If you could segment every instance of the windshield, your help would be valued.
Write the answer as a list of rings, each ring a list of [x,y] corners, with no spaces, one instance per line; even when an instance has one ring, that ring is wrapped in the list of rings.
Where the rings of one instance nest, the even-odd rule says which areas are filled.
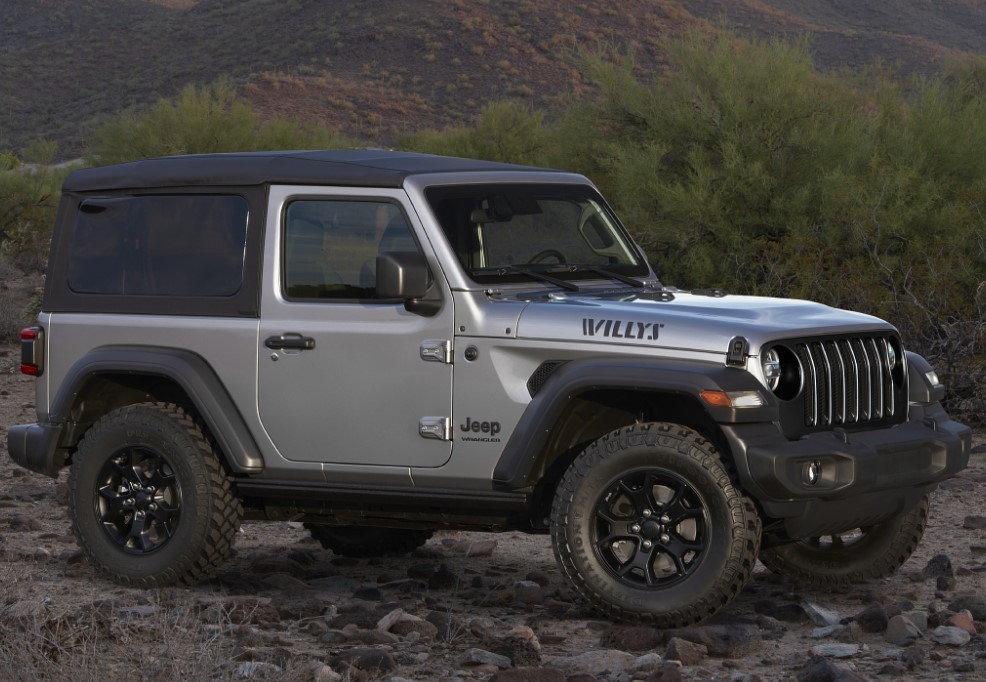
[[[645,277],[649,271],[645,261],[600,196],[591,187],[583,185],[498,184],[494,185],[464,185],[432,187],[425,191],[429,203],[464,270],[475,280],[482,283],[528,281],[530,271],[548,274],[557,279],[605,278],[599,271],[634,277]]]

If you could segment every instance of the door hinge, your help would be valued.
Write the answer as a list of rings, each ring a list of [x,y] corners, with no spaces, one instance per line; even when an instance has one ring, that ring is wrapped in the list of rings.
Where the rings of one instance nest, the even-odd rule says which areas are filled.
[[[420,348],[420,356],[422,360],[433,362],[440,362],[446,364],[452,364],[452,344],[451,340],[445,339],[436,339],[422,341]]]
[[[422,438],[449,441],[451,440],[451,423],[449,418],[445,417],[424,417],[419,420],[419,434]]]

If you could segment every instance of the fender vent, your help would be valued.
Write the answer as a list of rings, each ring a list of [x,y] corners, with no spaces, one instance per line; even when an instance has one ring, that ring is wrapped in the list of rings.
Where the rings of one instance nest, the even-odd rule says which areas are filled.
[[[565,363],[564,361],[548,361],[541,364],[530,377],[527,383],[527,387],[532,399],[547,380],[554,372],[554,371]]]

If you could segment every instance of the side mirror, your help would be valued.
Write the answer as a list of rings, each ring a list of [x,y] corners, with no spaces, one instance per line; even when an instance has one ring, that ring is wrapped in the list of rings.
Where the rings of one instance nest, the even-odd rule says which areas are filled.
[[[425,257],[417,252],[385,252],[378,255],[376,261],[376,294],[378,299],[397,299],[408,301],[423,298],[428,291],[431,281],[431,274]]]

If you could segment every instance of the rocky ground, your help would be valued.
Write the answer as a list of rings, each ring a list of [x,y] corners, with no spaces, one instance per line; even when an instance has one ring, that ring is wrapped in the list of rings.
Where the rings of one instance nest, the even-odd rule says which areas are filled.
[[[858,585],[842,594],[799,588],[759,568],[739,599],[710,623],[674,632],[609,622],[582,606],[557,572],[547,538],[516,534],[441,533],[409,557],[366,560],[344,559],[320,548],[297,523],[244,524],[234,557],[214,579],[193,587],[148,591],[121,588],[100,578],[78,552],[61,502],[65,484],[16,468],[6,454],[6,427],[33,420],[33,380],[17,374],[15,348],[0,350],[0,667],[6,680],[144,680],[463,680],[589,682],[689,680],[982,680],[986,672],[986,604],[986,437],[979,434],[970,468],[934,495],[926,538],[910,561],[892,578]]]

